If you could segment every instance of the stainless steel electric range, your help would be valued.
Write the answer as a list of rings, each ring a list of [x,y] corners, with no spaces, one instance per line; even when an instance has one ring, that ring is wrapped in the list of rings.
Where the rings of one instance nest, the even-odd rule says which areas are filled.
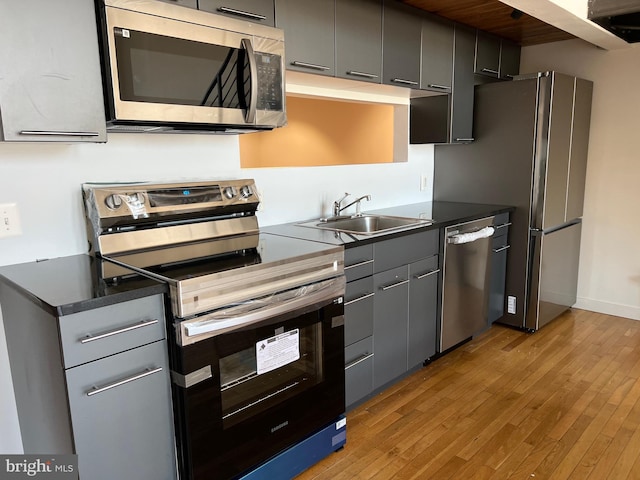
[[[173,385],[173,397],[181,478],[198,480],[240,478],[303,441],[328,428],[344,413],[344,301],[343,248],[259,232],[256,211],[260,200],[253,180],[233,180],[154,184],[83,184],[83,190],[91,252],[100,259],[101,276],[108,282],[126,282],[130,277],[147,276],[169,285],[168,345]],[[328,452],[339,449],[344,443],[344,428],[337,436],[329,438]]]

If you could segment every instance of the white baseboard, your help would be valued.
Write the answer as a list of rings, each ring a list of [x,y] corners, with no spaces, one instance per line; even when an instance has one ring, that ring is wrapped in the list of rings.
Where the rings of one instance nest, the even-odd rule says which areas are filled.
[[[619,304],[603,301],[580,297],[578,297],[575,305],[575,308],[587,310],[610,315],[622,317],[635,320],[640,320],[640,307],[636,306]]]

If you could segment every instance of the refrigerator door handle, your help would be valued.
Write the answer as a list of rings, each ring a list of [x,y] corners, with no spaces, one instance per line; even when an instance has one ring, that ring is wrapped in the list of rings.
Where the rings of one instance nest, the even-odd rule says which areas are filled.
[[[540,236],[550,234],[563,229],[571,227],[582,222],[582,218],[578,218],[570,221],[547,229],[535,228],[530,228],[531,235],[535,237],[536,236]]]

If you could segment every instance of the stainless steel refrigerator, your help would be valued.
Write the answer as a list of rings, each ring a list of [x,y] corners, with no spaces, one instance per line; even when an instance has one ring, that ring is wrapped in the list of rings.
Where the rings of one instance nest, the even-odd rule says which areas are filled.
[[[474,142],[466,145],[439,145],[435,147],[434,200],[512,205],[516,207],[511,217],[505,299],[505,312],[499,322],[531,330],[537,330],[576,303],[576,297],[588,142],[593,84],[589,81],[553,72],[516,77],[513,81],[478,85],[475,90],[474,121]]]

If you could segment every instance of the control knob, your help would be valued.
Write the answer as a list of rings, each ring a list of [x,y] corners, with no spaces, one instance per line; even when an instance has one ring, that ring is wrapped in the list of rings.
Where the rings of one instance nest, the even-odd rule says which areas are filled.
[[[251,196],[253,193],[250,187],[251,186],[245,185],[240,188],[240,194],[243,198],[247,198]]]
[[[122,198],[117,194],[111,194],[105,198],[105,203],[109,209],[114,210],[115,210],[121,207],[122,203]]]
[[[231,199],[235,197],[236,196],[236,192],[235,188],[231,186],[228,186],[224,188],[224,194],[227,199]]]

